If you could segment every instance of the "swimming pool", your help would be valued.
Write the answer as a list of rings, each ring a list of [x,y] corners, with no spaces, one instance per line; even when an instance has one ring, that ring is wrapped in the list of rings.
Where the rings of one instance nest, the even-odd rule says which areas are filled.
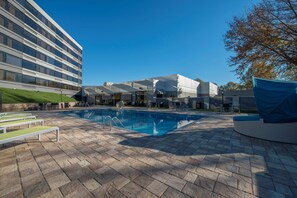
[[[68,111],[63,113],[70,116],[82,118],[90,120],[95,122],[102,123],[106,120],[108,121],[107,115],[112,118],[116,117],[120,120],[112,125],[123,128],[137,132],[145,133],[151,135],[158,136],[163,135],[169,132],[189,124],[194,121],[198,120],[203,117],[199,115],[185,115],[170,113],[150,112],[146,111],[124,110],[120,111],[109,109],[95,109],[91,110]]]

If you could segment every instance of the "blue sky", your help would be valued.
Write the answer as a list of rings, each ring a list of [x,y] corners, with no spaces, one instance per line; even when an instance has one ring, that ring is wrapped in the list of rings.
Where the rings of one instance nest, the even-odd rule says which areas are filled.
[[[232,68],[228,67],[228,57],[232,54],[224,49],[223,35],[228,29],[228,23],[236,15],[243,15],[257,0],[132,0],[35,0],[55,21],[79,43],[83,46],[83,85],[101,85],[104,81],[119,82],[177,73],[192,78],[200,78],[206,81],[211,81],[221,85],[231,81],[238,82]]]

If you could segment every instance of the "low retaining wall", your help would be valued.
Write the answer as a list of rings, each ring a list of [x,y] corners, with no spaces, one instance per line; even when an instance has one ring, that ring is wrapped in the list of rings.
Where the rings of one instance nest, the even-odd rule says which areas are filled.
[[[44,104],[38,103],[25,103],[7,104],[2,104],[2,111],[4,112],[11,111],[15,111],[34,110],[54,110],[67,108],[71,108],[77,105],[79,103],[77,102],[65,102],[61,103],[42,103]]]

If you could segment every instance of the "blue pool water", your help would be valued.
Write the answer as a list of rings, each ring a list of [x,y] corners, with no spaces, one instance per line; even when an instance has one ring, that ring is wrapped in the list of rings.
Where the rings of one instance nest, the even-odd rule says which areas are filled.
[[[116,117],[122,122],[123,126],[117,121],[117,125],[113,124],[113,125],[124,128],[130,130],[134,131],[148,134],[158,136],[162,135],[181,127],[191,123],[192,122],[201,118],[203,116],[193,115],[183,115],[170,113],[166,113],[152,112],[142,111],[126,110],[120,111],[109,109],[97,109],[95,110],[88,110],[72,111],[62,112],[65,114],[76,117],[87,119],[94,122],[103,123],[104,121],[104,117],[107,116]]]

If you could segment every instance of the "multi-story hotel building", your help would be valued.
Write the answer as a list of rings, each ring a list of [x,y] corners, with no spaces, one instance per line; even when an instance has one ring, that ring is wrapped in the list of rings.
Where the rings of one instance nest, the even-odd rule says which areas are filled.
[[[73,96],[81,90],[82,78],[82,47],[69,35],[44,11],[32,0],[0,0],[0,87],[12,88],[61,93]]]

